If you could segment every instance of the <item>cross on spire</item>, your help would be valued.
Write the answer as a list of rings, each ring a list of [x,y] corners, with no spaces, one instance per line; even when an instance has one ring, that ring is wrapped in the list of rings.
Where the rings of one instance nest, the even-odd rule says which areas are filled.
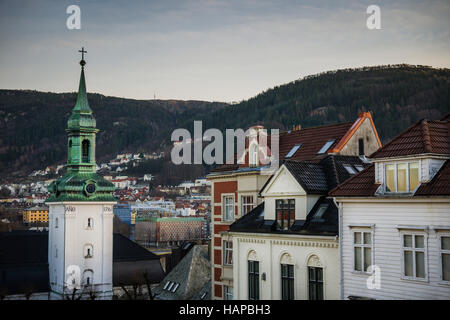
[[[83,68],[86,63],[84,59],[84,53],[86,53],[88,52],[84,50],[84,47],[82,47],[82,49],[77,52],[81,52],[82,56],[82,61],[81,59],[80,64]]]

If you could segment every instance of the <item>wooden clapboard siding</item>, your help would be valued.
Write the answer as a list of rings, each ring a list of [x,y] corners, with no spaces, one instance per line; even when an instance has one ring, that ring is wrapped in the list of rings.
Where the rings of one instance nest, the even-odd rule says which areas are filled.
[[[438,235],[445,232],[432,230],[432,226],[450,226],[450,200],[442,198],[442,202],[432,202],[426,199],[422,202],[399,202],[394,200],[390,202],[343,202],[342,237],[343,287],[345,300],[348,296],[360,296],[378,299],[450,299],[450,285],[443,284],[440,279],[441,273],[439,250],[439,240]],[[428,256],[425,262],[428,266],[428,281],[422,282],[402,279],[402,258],[400,233],[397,227],[399,225],[407,225],[426,226],[430,228],[427,232],[428,236],[427,245]],[[352,231],[349,225],[374,224],[374,258],[373,263],[381,268],[381,289],[368,289],[366,283],[368,276],[353,273],[353,254]]]

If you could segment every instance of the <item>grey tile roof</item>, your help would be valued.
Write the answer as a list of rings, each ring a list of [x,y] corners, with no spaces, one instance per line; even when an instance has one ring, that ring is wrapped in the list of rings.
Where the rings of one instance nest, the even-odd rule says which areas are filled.
[[[207,285],[211,280],[211,266],[208,253],[208,246],[204,245],[195,245],[189,252],[171,271],[154,290],[154,294],[156,294],[156,299],[161,300],[188,300],[200,298],[207,288],[208,289]],[[177,286],[175,292],[173,292],[176,286]],[[210,292],[206,294],[210,296]]]

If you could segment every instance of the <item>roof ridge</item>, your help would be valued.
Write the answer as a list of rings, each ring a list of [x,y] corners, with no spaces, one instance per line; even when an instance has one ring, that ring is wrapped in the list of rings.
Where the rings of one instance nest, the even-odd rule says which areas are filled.
[[[400,133],[383,146],[370,155],[368,158],[372,158],[382,151],[384,149],[389,146],[396,140],[410,131],[422,122],[425,119],[422,119],[417,122],[413,124],[404,131]]]
[[[343,125],[347,124],[352,124],[355,122],[353,121],[349,121],[345,122],[339,122],[331,124],[326,124],[312,127],[302,128],[299,130],[288,130],[280,132],[279,134],[287,134],[295,132],[302,132],[302,131],[314,129],[321,128],[325,127]]]
[[[328,192],[328,195],[333,195],[331,194],[337,191],[342,188],[342,186],[347,184],[354,179],[363,173],[366,173],[370,168],[374,167],[374,163],[371,164],[363,170],[357,173],[348,179],[343,182],[339,184],[333,189]]]

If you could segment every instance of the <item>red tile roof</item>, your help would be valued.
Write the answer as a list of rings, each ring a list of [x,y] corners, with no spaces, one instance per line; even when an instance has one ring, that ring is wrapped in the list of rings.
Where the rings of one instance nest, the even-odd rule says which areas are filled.
[[[357,196],[374,196],[374,195],[380,184],[376,184],[375,182],[374,163],[367,168],[359,173],[355,175],[329,192],[329,196]]]
[[[393,139],[388,143],[370,156],[370,158],[379,158],[396,157],[409,155],[430,153],[443,154],[450,154],[450,137],[449,133],[450,125],[448,121],[439,121],[421,120]]]
[[[367,118],[371,118],[370,113],[361,113],[355,122],[350,122],[327,125],[291,131],[281,132],[279,138],[279,159],[283,159],[296,144],[301,144],[301,146],[289,160],[320,160],[330,152],[339,152],[348,140],[363,122]],[[235,164],[224,164],[210,171],[213,172],[224,172],[236,170],[240,167],[248,167],[248,154],[246,157],[246,164],[236,165],[237,157],[235,154]],[[318,152],[328,140],[334,140],[334,142],[324,154],[318,155]],[[271,140],[268,136],[267,141],[268,146],[270,147]],[[375,127],[374,128],[375,132],[378,138]]]
[[[346,181],[330,191],[329,196],[336,197],[370,197],[375,196],[375,193],[379,186],[380,185],[375,183],[374,166],[373,163],[371,166]],[[423,196],[443,196],[450,195],[450,160],[447,160],[436,175],[430,182],[421,184],[414,194],[414,197]]]
[[[450,160],[447,160],[446,162],[432,180],[432,181],[421,185],[416,192],[415,195],[450,195]]]

